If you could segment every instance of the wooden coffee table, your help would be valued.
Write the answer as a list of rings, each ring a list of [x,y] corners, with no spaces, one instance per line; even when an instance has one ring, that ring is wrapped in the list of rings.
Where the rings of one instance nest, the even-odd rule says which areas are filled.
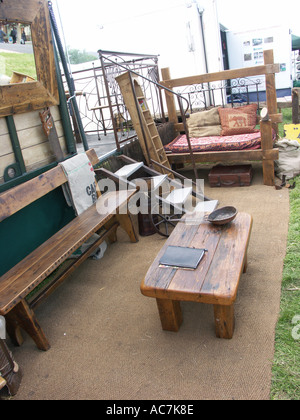
[[[234,331],[234,306],[241,274],[246,271],[247,263],[247,251],[252,225],[252,217],[246,213],[238,213],[234,221],[224,226],[215,226],[203,220],[198,226],[183,222],[179,222],[152,264],[141,286],[142,294],[156,299],[163,330],[178,332],[183,319],[180,305],[180,301],[189,301],[205,303],[214,305],[215,324],[217,337],[231,339]],[[187,270],[172,268],[160,267],[159,262],[168,245],[208,249],[208,251],[196,270]]]

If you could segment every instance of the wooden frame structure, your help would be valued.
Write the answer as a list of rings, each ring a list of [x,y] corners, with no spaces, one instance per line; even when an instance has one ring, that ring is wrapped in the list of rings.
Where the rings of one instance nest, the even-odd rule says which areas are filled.
[[[7,86],[0,86],[0,117],[32,111],[59,104],[59,97],[55,66],[55,62],[50,22],[48,4],[47,0],[19,0],[15,3],[10,0],[3,0],[0,4],[0,21],[24,23],[31,25],[32,40],[36,66],[37,77],[37,81],[35,81],[19,84],[11,84]]]
[[[274,160],[278,159],[279,155],[278,149],[273,148],[273,144],[272,127],[277,131],[277,123],[282,122],[282,115],[277,113],[277,101],[275,81],[275,73],[279,73],[279,65],[274,63],[273,50],[268,50],[264,52],[264,65],[253,67],[231,70],[176,79],[171,79],[170,73],[169,69],[162,69],[162,76],[163,80],[160,84],[171,90],[183,86],[208,83],[225,80],[258,76],[264,75],[266,80],[266,99],[269,119],[260,121],[261,137],[261,149],[255,150],[226,151],[210,152],[194,152],[191,156],[191,153],[176,153],[168,155],[168,159],[171,164],[191,163],[193,159],[196,163],[213,162],[223,162],[221,163],[248,161],[262,161],[263,167],[264,184],[270,186],[274,185]],[[175,127],[178,132],[184,131],[184,126],[178,122],[178,114],[176,109],[174,95],[167,91],[165,91],[169,120],[175,124]]]

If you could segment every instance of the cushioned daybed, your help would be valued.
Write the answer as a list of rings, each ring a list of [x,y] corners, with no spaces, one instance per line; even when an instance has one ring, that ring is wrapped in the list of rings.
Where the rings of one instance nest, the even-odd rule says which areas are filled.
[[[277,136],[277,124],[282,121],[282,116],[278,113],[275,80],[275,74],[279,72],[279,65],[274,63],[273,50],[264,51],[264,65],[192,76],[176,79],[171,79],[169,69],[162,69],[162,78],[161,85],[173,91],[178,88],[189,89],[194,92],[201,90],[205,93],[216,88],[217,84],[221,86],[234,86],[234,80],[247,89],[244,80],[258,76],[264,76],[265,80],[267,113],[262,120],[259,115],[259,104],[249,104],[249,97],[245,105],[237,103],[226,104],[226,100],[222,100],[222,106],[191,114],[186,120],[190,142],[189,145],[185,129],[186,125],[179,121],[174,98],[171,92],[165,91],[169,122],[173,123],[178,137],[164,147],[170,164],[199,163],[206,162],[227,164],[232,162],[261,161],[263,167],[264,185],[274,185],[274,161],[278,159],[278,149],[274,147],[274,141]],[[257,99],[260,97],[257,90]]]
[[[190,119],[188,119],[188,125],[191,145],[194,152],[220,151],[235,150],[255,150],[261,148],[261,135],[260,130],[256,129],[257,104],[248,105],[230,109],[226,108],[214,108],[208,111],[199,112],[191,115]],[[166,152],[177,153],[189,153],[189,146],[186,134],[179,136],[165,147]]]

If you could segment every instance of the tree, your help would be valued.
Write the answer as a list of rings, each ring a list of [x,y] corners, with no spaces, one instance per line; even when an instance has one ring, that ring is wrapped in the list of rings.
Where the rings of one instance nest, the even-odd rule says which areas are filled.
[[[71,64],[78,64],[87,62],[95,60],[97,57],[96,53],[95,55],[94,55],[90,53],[86,52],[86,50],[81,51],[77,49],[69,49],[68,52],[68,54],[70,61]]]

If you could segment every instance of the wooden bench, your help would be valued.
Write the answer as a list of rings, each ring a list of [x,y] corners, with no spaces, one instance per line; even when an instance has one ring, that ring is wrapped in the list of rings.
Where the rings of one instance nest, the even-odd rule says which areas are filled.
[[[20,328],[24,329],[34,340],[38,348],[45,351],[49,349],[50,345],[36,318],[33,309],[56,288],[106,239],[116,241],[116,229],[120,226],[127,232],[132,242],[137,242],[138,238],[136,234],[129,215],[124,209],[129,199],[137,191],[132,189],[127,191],[109,192],[102,196],[98,192],[98,202],[94,204],[56,233],[7,272],[0,279],[0,315],[5,316],[8,333],[15,344],[20,345],[24,342],[20,333]],[[5,192],[0,195],[0,221],[4,220],[67,182],[65,174],[61,166],[57,166],[41,175]],[[30,301],[25,298],[83,244],[95,233],[99,235],[96,241],[79,258],[70,260],[70,264],[60,273]],[[98,163],[98,158],[93,149],[86,153],[94,166]],[[101,205],[105,211],[98,212]],[[106,206],[109,200],[110,205]]]
[[[214,305],[215,323],[217,337],[231,339],[234,331],[234,306],[241,274],[246,271],[247,261],[247,251],[252,225],[252,217],[245,213],[239,213],[234,221],[224,226],[214,226],[203,220],[200,225],[183,223],[178,223],[175,229],[157,256],[141,285],[141,293],[146,296],[156,298],[163,330],[178,332],[183,319],[180,305],[180,301],[191,301],[210,304]],[[161,267],[159,262],[168,246],[176,246],[207,249],[208,251],[196,270],[189,270]]]

